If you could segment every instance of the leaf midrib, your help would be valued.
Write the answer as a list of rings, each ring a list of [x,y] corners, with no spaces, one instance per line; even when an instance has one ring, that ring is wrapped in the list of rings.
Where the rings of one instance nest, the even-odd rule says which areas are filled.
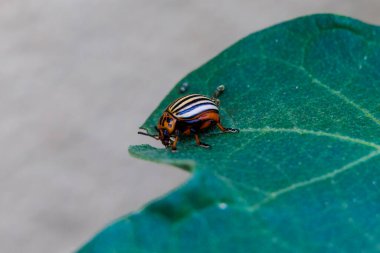
[[[247,128],[239,129],[241,133],[242,132],[250,132],[267,133],[271,132],[278,133],[296,133],[302,135],[312,135],[319,136],[328,137],[336,139],[343,141],[359,144],[380,150],[380,145],[359,138],[355,138],[348,136],[342,135],[335,133],[331,133],[322,131],[318,131],[310,130],[299,128],[279,128],[266,127],[262,128]]]

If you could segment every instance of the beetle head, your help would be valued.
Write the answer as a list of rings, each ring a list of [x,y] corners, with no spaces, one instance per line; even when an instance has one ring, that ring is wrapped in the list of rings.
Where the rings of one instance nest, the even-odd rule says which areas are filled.
[[[174,132],[176,123],[176,119],[173,116],[166,112],[164,112],[159,121],[157,129],[159,133],[159,138],[164,146],[168,147],[171,143],[170,137],[173,132]]]

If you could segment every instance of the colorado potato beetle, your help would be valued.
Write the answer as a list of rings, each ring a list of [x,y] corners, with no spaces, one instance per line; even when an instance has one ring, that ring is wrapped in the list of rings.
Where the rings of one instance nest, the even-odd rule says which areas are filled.
[[[138,134],[146,135],[155,138],[156,140],[160,140],[165,147],[171,147],[172,151],[175,151],[180,135],[188,135],[193,134],[197,145],[208,149],[210,145],[201,142],[199,138],[199,133],[204,130],[216,125],[222,132],[229,133],[236,133],[240,131],[238,129],[226,128],[221,125],[219,114],[219,100],[217,99],[224,89],[223,84],[216,89],[212,99],[200,94],[192,94],[180,97],[168,105],[159,120],[156,129],[158,131],[158,135],[153,135],[139,131]]]

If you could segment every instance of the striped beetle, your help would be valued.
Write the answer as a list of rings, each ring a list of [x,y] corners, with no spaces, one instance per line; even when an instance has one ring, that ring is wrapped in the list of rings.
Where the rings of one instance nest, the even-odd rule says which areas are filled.
[[[224,90],[224,86],[220,85],[216,90],[212,98],[209,98],[203,95],[197,94],[192,94],[181,97],[177,99],[168,106],[160,118],[156,130],[158,131],[158,135],[153,135],[139,131],[138,134],[146,135],[155,138],[156,140],[160,140],[165,147],[171,147],[172,151],[176,151],[176,146],[178,142],[180,134],[185,135],[193,134],[197,145],[208,149],[210,145],[201,142],[199,138],[199,132],[215,125],[223,132],[236,133],[240,131],[238,129],[226,128],[221,125],[220,120],[218,107],[219,103],[218,97]]]

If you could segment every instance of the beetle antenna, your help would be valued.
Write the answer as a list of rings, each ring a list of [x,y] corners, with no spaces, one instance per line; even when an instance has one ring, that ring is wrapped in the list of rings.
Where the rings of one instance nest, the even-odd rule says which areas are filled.
[[[151,137],[157,140],[159,140],[159,137],[157,135],[153,135],[140,131],[137,133],[139,134]]]

